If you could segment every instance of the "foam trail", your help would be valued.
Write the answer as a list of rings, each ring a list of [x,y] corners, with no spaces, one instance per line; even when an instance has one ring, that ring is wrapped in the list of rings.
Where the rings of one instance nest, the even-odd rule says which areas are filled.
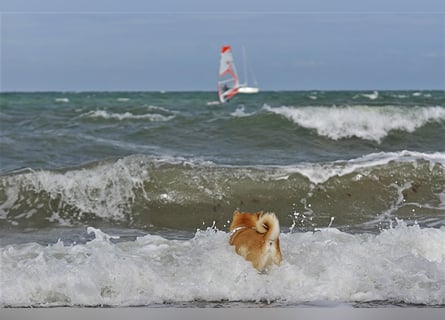
[[[130,112],[118,113],[109,112],[105,110],[99,110],[95,111],[91,111],[87,113],[81,115],[80,117],[91,118],[99,118],[108,119],[121,120],[119,121],[132,119],[135,120],[140,120],[161,121],[168,121],[174,118],[176,116],[172,115],[167,116],[160,114],[155,114],[151,113],[143,114],[134,114]]]

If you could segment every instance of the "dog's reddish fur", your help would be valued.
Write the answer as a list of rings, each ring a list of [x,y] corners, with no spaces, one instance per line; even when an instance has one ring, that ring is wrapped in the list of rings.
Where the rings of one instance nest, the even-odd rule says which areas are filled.
[[[233,214],[233,219],[230,228],[231,233],[229,243],[235,246],[236,252],[250,262],[258,271],[263,272],[272,264],[280,265],[282,258],[279,242],[279,234],[280,232],[278,219],[274,213],[263,213],[262,211],[255,213],[242,212],[235,210]]]

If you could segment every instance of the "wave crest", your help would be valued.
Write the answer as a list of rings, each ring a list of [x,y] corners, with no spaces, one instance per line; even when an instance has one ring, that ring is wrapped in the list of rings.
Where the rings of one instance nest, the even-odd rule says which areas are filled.
[[[335,140],[354,137],[375,141],[379,143],[392,131],[396,130],[412,132],[430,122],[445,122],[445,108],[441,106],[423,107],[410,107],[388,106],[383,107],[359,105],[360,106],[328,107],[320,106],[295,108],[286,106],[276,107],[264,106],[263,108],[267,111],[283,116],[298,125],[305,128],[316,130],[319,135]]]
[[[439,226],[444,224],[445,192],[445,157],[443,153],[427,154],[407,152],[372,154],[362,158],[323,164],[303,163],[290,166],[263,167],[225,166],[196,161],[156,159],[139,155],[135,155],[116,160],[90,164],[81,168],[72,168],[65,171],[29,170],[0,176],[0,219],[16,226],[29,227],[45,225],[88,225],[101,222],[128,226],[142,229],[159,228],[171,228],[179,230],[192,230],[203,223],[208,224],[215,220],[218,227],[224,227],[235,208],[272,211],[278,214],[284,227],[298,221],[297,227],[311,228],[327,225],[334,215],[336,225],[372,229],[394,216],[411,217],[424,222],[429,226]],[[291,217],[291,213],[299,218]]]
[[[98,118],[108,120],[117,120],[121,121],[126,120],[149,120],[154,122],[159,121],[159,122],[172,120],[175,116],[175,114],[167,109],[158,107],[151,106],[147,108],[148,113],[142,113],[136,114],[129,111],[123,112],[121,113],[104,110],[100,110],[90,111],[79,116],[82,118],[96,119]]]

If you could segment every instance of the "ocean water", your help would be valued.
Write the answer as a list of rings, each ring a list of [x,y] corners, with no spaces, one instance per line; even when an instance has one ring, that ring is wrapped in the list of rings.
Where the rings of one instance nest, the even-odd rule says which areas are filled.
[[[377,92],[343,91],[307,91],[303,92],[264,92],[254,95],[238,95],[225,105],[215,104],[215,92],[92,92],[2,93],[0,115],[0,304],[5,307],[102,306],[196,307],[354,306],[445,306],[445,91],[381,91]],[[260,275],[228,245],[228,229],[233,211],[238,208],[243,211],[274,211],[280,220],[283,263]]]

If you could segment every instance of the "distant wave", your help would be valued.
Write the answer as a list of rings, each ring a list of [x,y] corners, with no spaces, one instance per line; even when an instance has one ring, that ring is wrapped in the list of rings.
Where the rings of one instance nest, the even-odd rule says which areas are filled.
[[[97,110],[95,111],[91,111],[81,115],[80,117],[91,118],[99,118],[106,119],[121,120],[119,121],[130,119],[134,120],[141,119],[145,120],[147,119],[151,121],[168,121],[176,117],[173,115],[165,115],[156,113],[134,114],[130,112],[117,113],[111,112],[104,110]]]
[[[231,116],[236,117],[246,117],[251,116],[256,114],[255,112],[251,113],[249,113],[245,112],[245,107],[243,106],[239,106],[235,111],[231,113]]]
[[[445,107],[440,106],[426,107],[373,106],[373,107],[363,105],[339,107],[334,106],[332,107],[317,106],[309,107],[291,107],[287,106],[277,107],[271,107],[266,105],[262,109],[283,116],[298,125],[305,128],[316,130],[319,135],[335,140],[354,137],[379,142],[388,135],[391,131],[398,130],[412,132],[430,122],[441,122],[445,121]]]
[[[371,100],[375,100],[378,99],[379,95],[379,92],[377,91],[373,91],[373,92],[369,94],[365,93],[360,94],[355,96],[354,98],[363,97],[365,97]]]

